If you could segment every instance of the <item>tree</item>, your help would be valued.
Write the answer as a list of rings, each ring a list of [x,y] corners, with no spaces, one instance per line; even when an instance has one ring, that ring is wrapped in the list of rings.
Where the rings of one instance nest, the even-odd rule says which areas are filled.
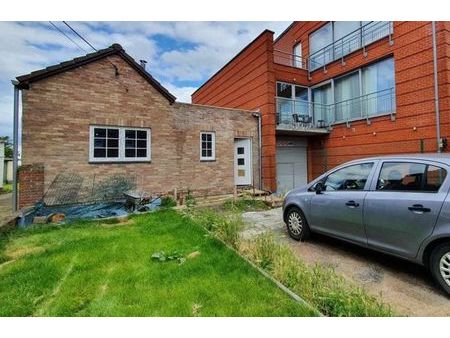
[[[0,140],[3,140],[5,143],[5,158],[12,158],[13,156],[13,147],[10,139],[9,136],[2,136],[1,135]]]

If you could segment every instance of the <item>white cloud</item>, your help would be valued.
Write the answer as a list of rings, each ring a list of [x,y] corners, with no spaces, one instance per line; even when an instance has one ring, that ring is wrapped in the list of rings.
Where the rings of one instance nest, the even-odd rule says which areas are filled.
[[[69,22],[72,26],[97,48],[104,48],[116,42],[121,44],[129,54],[137,60],[145,58],[148,62],[148,69],[158,79],[182,102],[190,102],[190,95],[196,88],[191,83],[200,83],[204,81],[221,67],[232,57],[266,28],[271,29],[278,33],[288,26],[288,22]],[[46,22],[37,23],[33,22],[18,23],[14,22],[0,22],[0,97],[0,135],[12,135],[12,101],[13,91],[10,81],[14,77],[85,54],[71,42]],[[180,42],[184,47],[170,46],[159,46],[157,38],[161,36]],[[75,36],[60,22],[53,22],[65,31],[87,51],[92,51],[85,43]],[[181,83],[189,85],[176,85]]]

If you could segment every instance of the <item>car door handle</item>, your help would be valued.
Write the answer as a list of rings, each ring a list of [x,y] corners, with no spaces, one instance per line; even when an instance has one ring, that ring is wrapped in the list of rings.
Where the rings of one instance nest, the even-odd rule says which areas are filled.
[[[350,208],[355,208],[359,206],[359,203],[354,202],[356,201],[351,200],[347,202],[344,204]]]
[[[429,208],[423,207],[423,205],[419,204],[415,204],[412,206],[408,207],[409,210],[415,213],[417,213],[421,214],[425,212],[429,212],[432,210]]]

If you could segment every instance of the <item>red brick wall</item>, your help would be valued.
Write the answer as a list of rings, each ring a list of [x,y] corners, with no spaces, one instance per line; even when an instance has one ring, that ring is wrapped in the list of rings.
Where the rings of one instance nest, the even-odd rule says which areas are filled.
[[[251,43],[234,59],[215,75],[202,87],[192,94],[192,102],[201,104],[255,110],[259,110],[262,115],[262,175],[263,187],[268,190],[276,190],[275,133],[275,116],[274,112],[275,104],[275,89],[273,65],[273,32],[265,31]]]
[[[35,163],[37,164],[23,165],[21,166],[18,173],[19,190],[18,199],[19,209],[24,207],[33,205],[42,199],[44,192],[44,165],[41,163]]]
[[[422,149],[427,152],[437,151],[432,48],[431,22],[394,22],[393,45],[390,44],[387,37],[368,46],[366,56],[361,49],[345,57],[345,66],[338,60],[326,66],[326,71],[319,69],[313,72],[309,80],[305,70],[283,65],[277,55],[277,49],[291,53],[294,45],[301,41],[303,57],[309,55],[309,35],[327,22],[323,21],[311,21],[309,22],[295,22],[272,44],[275,51],[274,63],[268,66],[273,69],[273,79],[268,80],[267,101],[271,95],[275,95],[275,81],[282,81],[310,86],[341,75],[387,57],[394,57],[396,85],[396,110],[395,121],[391,121],[389,116],[371,118],[371,124],[367,125],[366,121],[352,122],[349,128],[344,124],[335,125],[328,137],[309,137],[308,162],[308,174],[309,180],[321,174],[325,170],[352,159],[385,154],[418,152]],[[234,83],[225,79],[238,79],[256,65],[248,56],[256,49],[258,38],[244,54],[240,55],[216,75],[192,97],[194,101],[210,100],[218,105],[237,106],[241,104],[240,98],[254,96],[263,85],[259,83],[257,88]],[[450,132],[450,22],[437,22],[438,64],[438,73],[441,127],[441,137],[448,137]],[[275,111],[275,105],[267,105],[264,111],[263,126],[264,134],[263,145],[266,155],[271,153],[275,126],[273,118]],[[275,172],[275,161],[268,164],[266,156],[265,171],[265,184],[273,189],[276,185]],[[216,95],[233,86],[239,88],[239,98],[231,95],[226,95],[226,100],[216,100]],[[251,108],[264,107],[263,102],[253,101]],[[276,157],[270,157],[270,161],[274,161]]]

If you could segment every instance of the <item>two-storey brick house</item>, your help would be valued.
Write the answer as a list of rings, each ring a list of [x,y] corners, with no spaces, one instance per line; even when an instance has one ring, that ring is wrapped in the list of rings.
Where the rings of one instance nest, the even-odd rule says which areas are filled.
[[[192,96],[193,103],[245,109],[259,110],[262,115],[262,181],[265,189],[282,192],[303,184],[332,167],[351,159],[381,154],[444,151],[449,128],[450,90],[450,22],[401,22],[363,21],[329,22],[293,22],[275,41],[272,32],[267,30],[262,33],[196,91]]]

